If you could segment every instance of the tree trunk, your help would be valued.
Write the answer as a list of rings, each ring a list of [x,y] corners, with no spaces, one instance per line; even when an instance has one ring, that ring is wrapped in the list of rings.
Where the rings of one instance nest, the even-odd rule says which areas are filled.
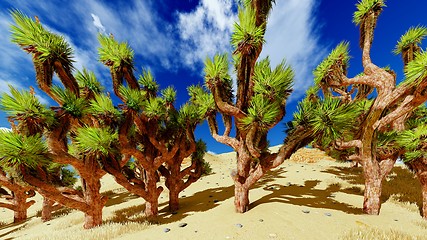
[[[243,213],[249,210],[249,187],[245,186],[245,184],[241,184],[240,182],[235,182],[235,197],[234,201],[236,212],[241,213]]]
[[[102,225],[102,210],[106,201],[103,198],[100,192],[101,185],[99,179],[96,180],[92,179],[88,181],[83,181],[86,190],[84,191],[85,195],[85,199],[86,203],[91,207],[85,214],[85,218],[84,227],[86,229],[94,228],[94,227]]]
[[[53,206],[55,202],[45,197],[44,197],[43,201],[42,214],[41,218],[43,222],[51,221],[52,217]]]
[[[150,171],[146,170],[145,173],[147,192],[149,196],[147,197],[146,202],[146,207],[144,212],[147,218],[151,219],[155,218],[158,214],[158,201],[159,193],[157,187],[158,176],[156,171]]]
[[[26,209],[24,205],[24,207],[20,206],[18,206],[16,211],[14,211],[14,223],[18,223],[23,222],[27,219],[27,209]]]
[[[169,188],[169,210],[170,212],[174,212],[178,210],[179,208],[179,194],[180,192],[178,186],[174,185],[170,185]]]
[[[92,207],[91,211],[85,214],[84,228],[87,229],[93,228],[98,226],[102,225],[102,213],[103,205],[101,204],[94,204]]]
[[[27,197],[25,193],[26,192],[14,192],[14,198],[12,202],[15,207],[16,207],[14,210],[14,223],[19,223],[25,221],[27,218],[27,210],[29,206],[26,201]]]
[[[382,184],[382,178],[380,174],[375,171],[365,171],[365,185],[364,198],[363,211],[368,214],[373,215],[377,215],[380,213],[381,203],[380,196],[381,198]]]
[[[146,200],[146,204],[145,205],[146,207],[144,212],[146,216],[148,219],[152,219],[156,217],[157,217],[158,213],[158,197],[152,196],[150,196],[150,198]]]
[[[422,186],[422,196],[423,200],[422,215],[425,220],[427,220],[427,183],[425,180]]]

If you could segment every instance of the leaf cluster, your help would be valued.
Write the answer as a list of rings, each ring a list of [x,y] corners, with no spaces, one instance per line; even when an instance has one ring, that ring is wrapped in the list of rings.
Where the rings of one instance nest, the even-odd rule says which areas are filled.
[[[123,66],[133,66],[134,52],[130,47],[127,42],[120,42],[116,41],[113,37],[100,34],[98,36],[98,40],[101,45],[98,50],[99,60],[105,64],[105,65],[110,66],[116,69]]]

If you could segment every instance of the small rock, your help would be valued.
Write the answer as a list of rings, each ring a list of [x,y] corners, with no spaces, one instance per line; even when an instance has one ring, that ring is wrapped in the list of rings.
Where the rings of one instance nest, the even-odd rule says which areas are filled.
[[[330,213],[326,213],[323,215],[328,216],[329,216],[329,217],[333,215]]]
[[[179,212],[174,211],[176,212],[173,212],[170,214],[175,215]]]
[[[298,173],[299,171],[300,170],[295,171]]]
[[[263,219],[259,219],[259,222],[263,222],[264,220]]]
[[[277,234],[271,233],[270,235],[269,233],[269,238],[277,238]]]
[[[224,237],[227,239],[231,239],[231,237],[229,236]]]
[[[209,194],[209,198],[212,198],[214,196],[210,195]]]
[[[169,228],[165,228],[163,231],[166,233],[170,231],[170,229]]]
[[[236,224],[235,226],[239,228],[242,228],[244,226],[241,224]]]
[[[182,198],[185,198],[186,196],[187,195],[182,195]]]
[[[219,200],[216,199],[212,202],[216,203],[220,201]]]
[[[206,182],[208,184],[211,182]]]
[[[187,223],[181,223],[177,226],[182,227],[183,227],[187,226]]]
[[[45,224],[48,226],[52,224],[50,223]]]
[[[308,210],[304,210],[306,209],[302,210],[302,212],[307,214],[311,212]]]
[[[398,221],[398,219],[394,219],[394,221]]]

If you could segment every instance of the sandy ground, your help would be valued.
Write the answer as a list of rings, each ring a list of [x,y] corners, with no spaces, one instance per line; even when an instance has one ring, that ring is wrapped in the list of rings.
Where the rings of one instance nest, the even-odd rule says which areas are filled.
[[[143,217],[140,212],[144,209],[144,201],[126,192],[109,177],[103,178],[103,191],[109,191],[110,199],[103,211],[105,221],[121,221],[125,220],[137,222],[127,228],[119,226],[104,227],[98,231],[89,232],[82,229],[83,213],[73,211],[55,219],[48,223],[42,223],[39,217],[34,217],[37,210],[41,209],[41,200],[29,209],[30,220],[23,224],[15,225],[9,224],[0,228],[0,239],[179,239],[339,239],[347,232],[353,229],[367,229],[368,226],[387,231],[391,229],[414,236],[425,236],[427,232],[427,224],[423,224],[422,219],[416,207],[403,205],[390,200],[383,204],[380,216],[368,216],[361,213],[363,199],[361,195],[345,193],[341,189],[352,185],[344,182],[335,175],[325,171],[338,166],[349,166],[349,164],[332,161],[326,156],[309,149],[300,151],[288,161],[262,178],[250,192],[251,210],[243,214],[235,214],[233,203],[233,183],[229,175],[235,166],[235,154],[206,155],[206,160],[210,163],[214,173],[204,177],[181,193],[180,210],[175,214],[170,214],[167,210],[167,190],[163,192],[160,198],[160,216],[157,224],[148,225],[139,223]],[[0,209],[0,222],[11,223],[13,215],[12,211]],[[107,234],[105,230],[110,228],[115,230]],[[187,223],[186,227],[179,227],[183,223]],[[164,232],[167,227],[170,231]],[[306,162],[311,159],[312,163]]]

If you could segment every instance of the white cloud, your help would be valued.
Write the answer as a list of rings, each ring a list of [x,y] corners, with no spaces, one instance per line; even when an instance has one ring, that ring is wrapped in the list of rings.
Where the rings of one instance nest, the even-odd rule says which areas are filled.
[[[312,71],[320,61],[324,57],[326,53],[319,44],[317,34],[314,27],[314,11],[316,7],[316,0],[289,0],[287,1],[276,1],[268,21],[265,39],[266,43],[261,54],[261,58],[269,56],[273,67],[278,64],[284,59],[292,66],[296,74],[294,85],[294,92],[291,94],[290,101],[297,100],[302,96],[307,88],[313,84],[313,80]]]
[[[211,57],[217,53],[230,52],[231,48],[230,44],[230,40],[233,24],[236,18],[236,16],[232,9],[233,5],[233,0],[202,0],[194,11],[187,13],[178,13],[178,29],[183,42],[181,46],[181,54],[184,60],[184,63],[191,68],[194,68],[201,65],[208,56]]]
[[[106,33],[106,30],[101,21],[99,17],[96,15],[92,13],[91,14],[93,21],[94,26],[98,29],[98,31],[104,34]]]

